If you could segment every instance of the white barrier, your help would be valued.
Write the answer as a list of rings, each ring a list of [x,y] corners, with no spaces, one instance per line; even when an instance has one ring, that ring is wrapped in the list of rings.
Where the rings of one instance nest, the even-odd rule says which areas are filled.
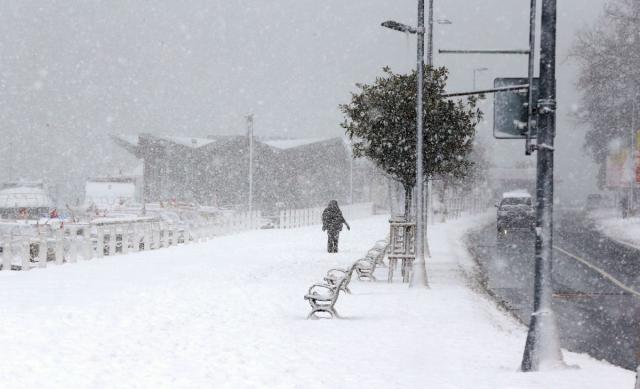
[[[0,237],[0,246],[2,250],[1,262],[3,271],[15,269],[28,270],[34,267],[44,268],[51,263],[58,265],[122,254],[133,252],[144,251],[207,240],[215,236],[231,234],[241,231],[262,228],[264,223],[261,211],[228,213],[213,221],[204,223],[183,225],[173,225],[158,221],[145,221],[114,222],[97,225],[69,225],[45,232],[39,230],[36,237],[5,235]],[[320,224],[323,207],[302,209],[288,209],[280,212],[278,228],[292,228]],[[373,203],[342,206],[342,211],[348,221],[373,214]]]
[[[288,209],[280,211],[278,228],[286,229],[314,225],[322,224],[322,213],[325,207],[314,207],[316,208],[294,209]],[[374,203],[360,203],[358,204],[353,204],[340,207],[347,222],[351,220],[370,216],[374,214]]]

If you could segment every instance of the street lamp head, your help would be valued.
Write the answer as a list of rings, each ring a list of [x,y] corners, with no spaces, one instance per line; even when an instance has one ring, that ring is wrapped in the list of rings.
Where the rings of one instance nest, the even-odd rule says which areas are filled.
[[[390,29],[402,32],[415,34],[417,31],[417,29],[411,26],[406,25],[398,22],[392,21],[386,21],[380,24],[382,25],[382,26]]]
[[[440,18],[436,19],[436,21],[438,24],[446,25],[450,25],[454,23],[450,20],[445,18]]]
[[[486,71],[490,70],[486,67],[481,67],[479,68],[475,68],[474,70],[478,72]]]

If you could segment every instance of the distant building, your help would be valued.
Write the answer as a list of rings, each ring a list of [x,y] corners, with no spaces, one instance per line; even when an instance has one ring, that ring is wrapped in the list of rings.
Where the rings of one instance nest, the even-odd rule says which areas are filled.
[[[170,200],[191,201],[206,205],[229,206],[244,205],[248,203],[249,184],[249,140],[247,136],[214,136],[207,138],[166,137],[146,134],[133,137],[113,137],[115,142],[143,161],[143,191],[146,202]],[[365,197],[375,190],[369,187],[373,181],[363,176],[373,174],[373,168],[363,169],[364,160],[358,161],[355,166],[351,163],[350,146],[341,138],[324,139],[276,140],[269,141],[254,139],[253,179],[253,201],[256,208],[269,209],[278,203],[290,207],[304,207],[324,204],[332,198],[344,203],[349,201],[352,191],[358,195],[353,201],[372,200]]]
[[[100,178],[93,178],[86,181],[85,188],[85,207],[93,207],[99,209],[112,209],[121,206],[131,205],[136,202],[136,186],[135,179],[131,177],[104,177]]]
[[[39,181],[33,182],[14,182],[2,184],[0,188],[0,218],[7,219],[36,219],[42,216],[48,215],[49,210],[53,207],[53,203],[46,190],[43,182]]]

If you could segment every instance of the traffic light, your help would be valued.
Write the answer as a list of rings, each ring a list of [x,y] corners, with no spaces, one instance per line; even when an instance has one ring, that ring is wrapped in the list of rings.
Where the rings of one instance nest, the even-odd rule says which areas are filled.
[[[494,137],[498,139],[525,139],[528,125],[528,89],[496,91],[494,98]],[[508,87],[528,84],[528,78],[496,78],[494,81],[494,88],[498,89]],[[537,111],[536,107],[538,98],[539,79],[534,77],[532,90],[533,96],[533,113],[531,133],[530,137],[535,139],[536,133],[536,125]]]

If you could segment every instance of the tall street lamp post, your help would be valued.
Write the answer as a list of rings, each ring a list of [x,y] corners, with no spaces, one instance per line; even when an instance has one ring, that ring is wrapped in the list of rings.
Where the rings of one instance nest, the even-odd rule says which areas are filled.
[[[417,92],[416,109],[417,117],[416,140],[416,188],[415,192],[416,204],[416,258],[413,271],[411,276],[410,287],[421,286],[428,287],[428,282],[424,255],[425,251],[425,220],[424,209],[425,205],[423,163],[423,99],[424,77],[424,39],[425,31],[424,8],[424,0],[418,0],[418,27],[414,27],[393,21],[382,22],[383,27],[406,33],[417,34]],[[429,35],[427,59],[427,65],[433,66],[433,0],[429,0]],[[439,24],[453,24],[449,19],[440,18],[435,21]]]
[[[249,185],[248,202],[248,206],[250,222],[251,227],[253,227],[253,173],[254,133],[254,114],[250,114],[246,116],[247,124],[247,133],[249,140],[249,170],[248,177]]]
[[[536,371],[546,367],[555,367],[563,365],[562,355],[559,344],[557,330],[552,308],[552,283],[551,270],[553,258],[553,201],[554,187],[553,183],[555,122],[556,116],[556,25],[557,17],[556,0],[542,0],[540,56],[540,76],[539,99],[537,103],[538,113],[537,148],[537,202],[536,206],[537,220],[536,227],[534,297],[532,313],[521,367],[522,371]]]
[[[418,0],[418,24],[416,28],[392,21],[382,22],[382,26],[399,31],[413,33],[417,34],[417,84],[416,107],[417,126],[416,131],[416,211],[416,234],[415,251],[416,257],[410,281],[410,287],[422,286],[427,288],[428,284],[424,254],[423,193],[424,178],[423,171],[423,96],[424,74],[424,37],[425,33],[424,16],[424,0]],[[432,27],[432,18],[430,18],[430,30]]]

